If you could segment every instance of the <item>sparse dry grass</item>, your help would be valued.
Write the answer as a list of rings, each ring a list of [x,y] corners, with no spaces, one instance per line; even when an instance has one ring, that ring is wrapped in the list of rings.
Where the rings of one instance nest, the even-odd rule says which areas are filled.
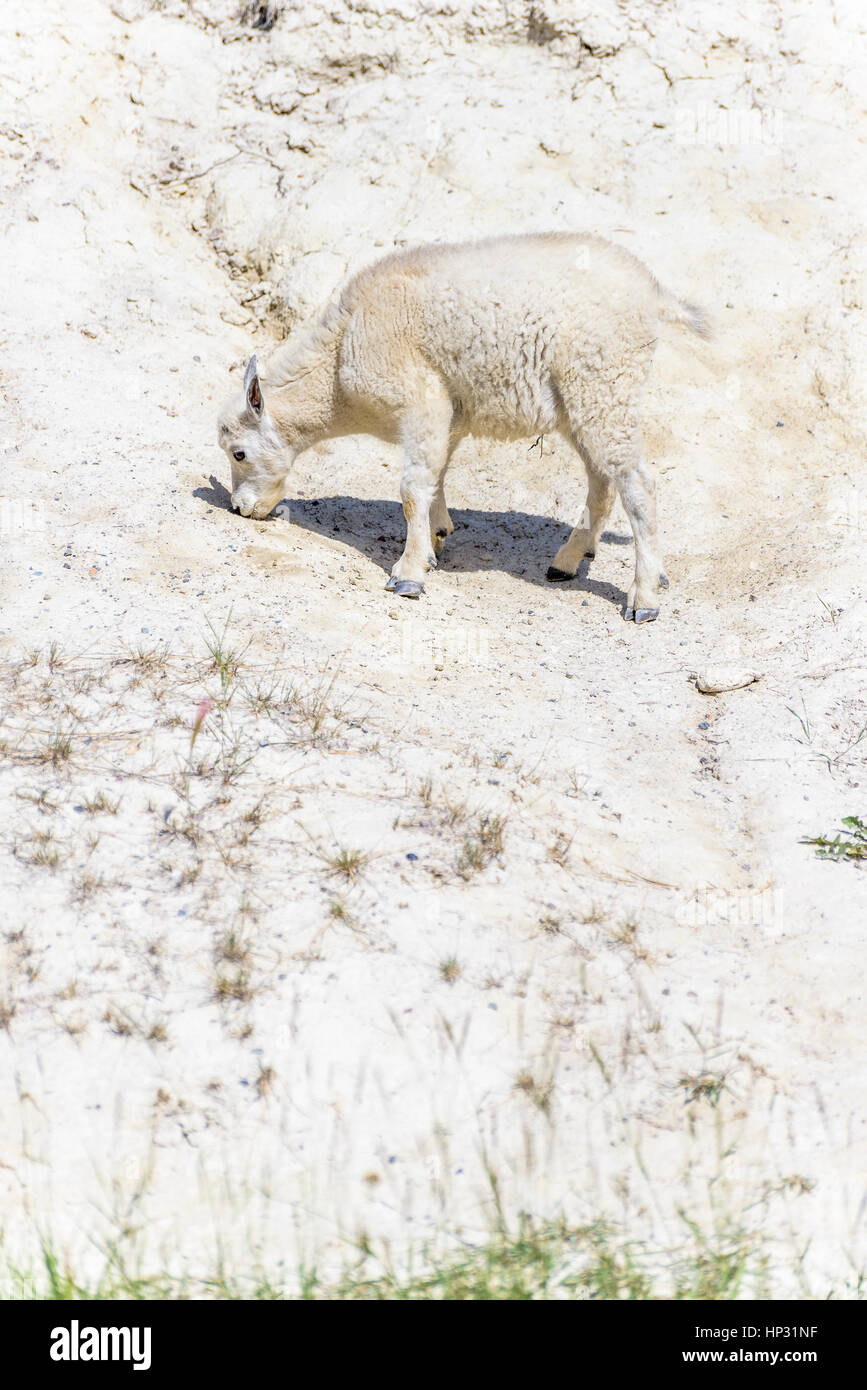
[[[219,969],[216,973],[214,983],[214,995],[219,1003],[237,1002],[242,1003],[248,1003],[253,997],[254,992],[251,983],[249,971],[240,967],[233,969]]]
[[[312,852],[329,874],[343,878],[353,883],[371,861],[373,855],[360,849],[337,845],[331,849],[327,849],[313,841]]]
[[[78,904],[86,903],[99,893],[107,884],[102,874],[84,871],[73,881],[71,899]]]
[[[547,852],[547,856],[550,861],[562,868],[567,867],[569,854],[574,836],[568,836],[562,831],[557,831],[556,835]]]
[[[106,814],[116,816],[120,808],[120,798],[112,798],[102,790],[91,796],[82,797],[81,805],[86,813],[90,815]]]
[[[726,1074],[710,1073],[703,1073],[695,1075],[682,1075],[677,1084],[685,1093],[685,1104],[692,1104],[699,1101],[705,1101],[715,1108],[719,1103],[721,1097],[726,1088]]]
[[[251,954],[249,944],[237,930],[231,928],[222,938],[218,944],[217,951],[218,959],[236,965],[249,965]]]
[[[259,1071],[256,1079],[255,1086],[257,1094],[260,1099],[264,1099],[272,1092],[276,1079],[276,1071],[272,1066],[262,1064],[260,1060],[259,1065]]]
[[[363,724],[346,716],[333,669],[290,685],[276,672],[257,669],[251,649],[216,627],[208,662],[144,650],[83,660],[55,652],[50,687],[45,684],[46,658],[0,670],[0,688],[10,694],[0,772],[14,789],[19,821],[7,844],[13,868],[43,868],[42,882],[95,944],[86,974],[51,981],[51,960],[23,928],[6,934],[9,984],[0,1003],[0,1028],[18,1035],[32,1015],[72,1044],[89,1031],[109,1048],[146,1043],[164,1059],[176,1053],[178,1032],[162,991],[179,983],[174,924],[200,918],[211,946],[194,970],[187,955],[180,972],[217,1015],[220,1035],[229,1046],[269,1045],[261,1011],[284,978],[320,970],[338,939],[356,953],[395,949],[382,925],[384,905],[409,906],[411,893],[429,892],[444,909],[499,889],[499,878],[484,871],[522,853],[522,815],[507,838],[506,815],[479,806],[491,759],[438,761],[435,776],[407,776],[393,750],[383,755],[373,715]],[[560,1075],[546,1059],[569,1048],[603,1095],[615,1095],[644,1051],[658,1062],[668,1046],[657,1007],[640,1000],[629,1037],[614,1043],[601,1027],[588,1038],[586,1024],[605,999],[607,984],[596,968],[602,960],[634,975],[633,963],[646,963],[654,929],[606,889],[603,903],[587,896],[592,879],[571,890],[580,873],[570,837],[549,816],[529,823],[544,854],[545,896],[522,922],[542,959],[568,960],[575,990],[542,995],[546,1051],[508,1069],[503,1098],[529,1127],[553,1136],[564,1109]],[[503,1008],[539,1008],[539,988],[526,958],[505,962],[448,953],[442,940],[424,955],[438,1008],[457,1011],[473,1000]],[[715,1123],[731,1085],[727,1062],[699,1046],[699,1056],[666,1073],[668,1094],[690,1124]],[[318,812],[325,797],[336,826],[348,807],[377,814],[387,797],[400,809],[389,831],[390,813],[379,817],[375,853],[363,820],[353,823],[359,839],[315,837],[303,830],[307,798]],[[708,1290],[737,1275],[737,1241],[729,1250],[696,1254],[687,1284]],[[273,1113],[279,1075],[271,1063],[258,1058],[248,1094]],[[122,924],[127,904],[144,902],[167,918],[130,941]],[[494,757],[500,799],[531,784],[505,753]],[[386,791],[372,793],[352,776],[359,764],[342,758],[351,740]],[[649,1288],[623,1259],[610,1287]],[[389,1296],[380,1276],[340,1296]],[[40,712],[38,745],[23,713],[32,695]],[[443,1270],[444,1287],[461,1287],[466,1271]],[[180,1101],[165,1099],[158,1113],[180,1115]],[[806,1177],[779,1195],[810,1194]],[[305,914],[303,930],[293,928],[296,897]],[[137,1004],[143,980],[153,1002]],[[268,931],[272,923],[286,930],[277,943]]]
[[[206,620],[209,631],[205,644],[210,655],[212,670],[218,674],[220,682],[220,695],[222,705],[227,706],[234,693],[234,685],[242,666],[243,660],[251,644],[249,639],[239,644],[236,640],[229,635],[232,613],[230,609],[222,629],[218,631],[210,619]]]
[[[44,787],[40,789],[17,788],[15,794],[17,798],[28,803],[43,814],[56,814],[60,807],[60,803],[52,798],[52,788]]]
[[[555,1087],[554,1074],[548,1070],[538,1070],[524,1069],[518,1075],[515,1082],[516,1089],[521,1093],[539,1110],[547,1117],[550,1117]]]
[[[34,761],[48,763],[55,769],[69,761],[73,754],[73,734],[70,730],[56,729],[44,735],[33,750],[32,757]]]
[[[456,863],[456,871],[461,878],[468,879],[480,872],[489,864],[503,854],[505,822],[501,816],[484,814],[477,817],[474,823],[465,836]]]
[[[450,955],[442,960],[439,964],[438,969],[439,976],[443,982],[451,985],[456,983],[463,973],[463,968],[456,956]]]
[[[14,856],[25,863],[35,867],[57,870],[67,855],[65,848],[60,844],[53,830],[49,829],[36,829],[18,838],[13,847]]]
[[[639,934],[639,925],[636,919],[632,917],[626,917],[609,931],[609,940],[612,945],[627,949],[635,960],[645,961],[649,959],[649,954],[640,941]]]
[[[102,1022],[106,1025],[110,1032],[119,1037],[130,1037],[137,1031],[134,1022],[121,1011],[114,1007],[108,1007],[102,1017]]]

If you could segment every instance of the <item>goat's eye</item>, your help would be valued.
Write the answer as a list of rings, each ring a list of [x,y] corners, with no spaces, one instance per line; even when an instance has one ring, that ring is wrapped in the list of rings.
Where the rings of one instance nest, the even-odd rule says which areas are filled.
[[[233,455],[234,459],[239,462],[244,461],[246,457],[245,450],[234,450]]]

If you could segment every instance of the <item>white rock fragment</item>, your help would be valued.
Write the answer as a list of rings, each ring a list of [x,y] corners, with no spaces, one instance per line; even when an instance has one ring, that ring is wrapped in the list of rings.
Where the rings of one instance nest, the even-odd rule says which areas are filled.
[[[695,676],[696,687],[701,693],[716,694],[745,687],[761,678],[761,674],[753,670],[731,665],[721,665],[721,666],[704,668],[698,671]]]
[[[124,23],[133,23],[144,18],[151,8],[147,0],[115,0],[109,7],[112,13]]]

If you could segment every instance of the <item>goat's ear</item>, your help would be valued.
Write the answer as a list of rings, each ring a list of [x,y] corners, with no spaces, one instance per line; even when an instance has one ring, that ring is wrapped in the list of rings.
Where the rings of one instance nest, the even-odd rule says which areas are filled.
[[[257,359],[255,353],[250,359],[245,372],[244,383],[244,390],[248,408],[257,418],[261,417],[263,409],[263,402],[260,383],[258,375]]]

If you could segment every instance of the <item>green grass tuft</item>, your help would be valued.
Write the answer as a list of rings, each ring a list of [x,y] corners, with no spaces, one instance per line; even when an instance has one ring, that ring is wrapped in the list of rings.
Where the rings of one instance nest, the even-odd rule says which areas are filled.
[[[803,838],[800,843],[816,846],[818,857],[840,861],[858,861],[867,859],[867,825],[860,817],[850,816],[842,818],[841,824],[843,828],[833,840],[823,836]]]

